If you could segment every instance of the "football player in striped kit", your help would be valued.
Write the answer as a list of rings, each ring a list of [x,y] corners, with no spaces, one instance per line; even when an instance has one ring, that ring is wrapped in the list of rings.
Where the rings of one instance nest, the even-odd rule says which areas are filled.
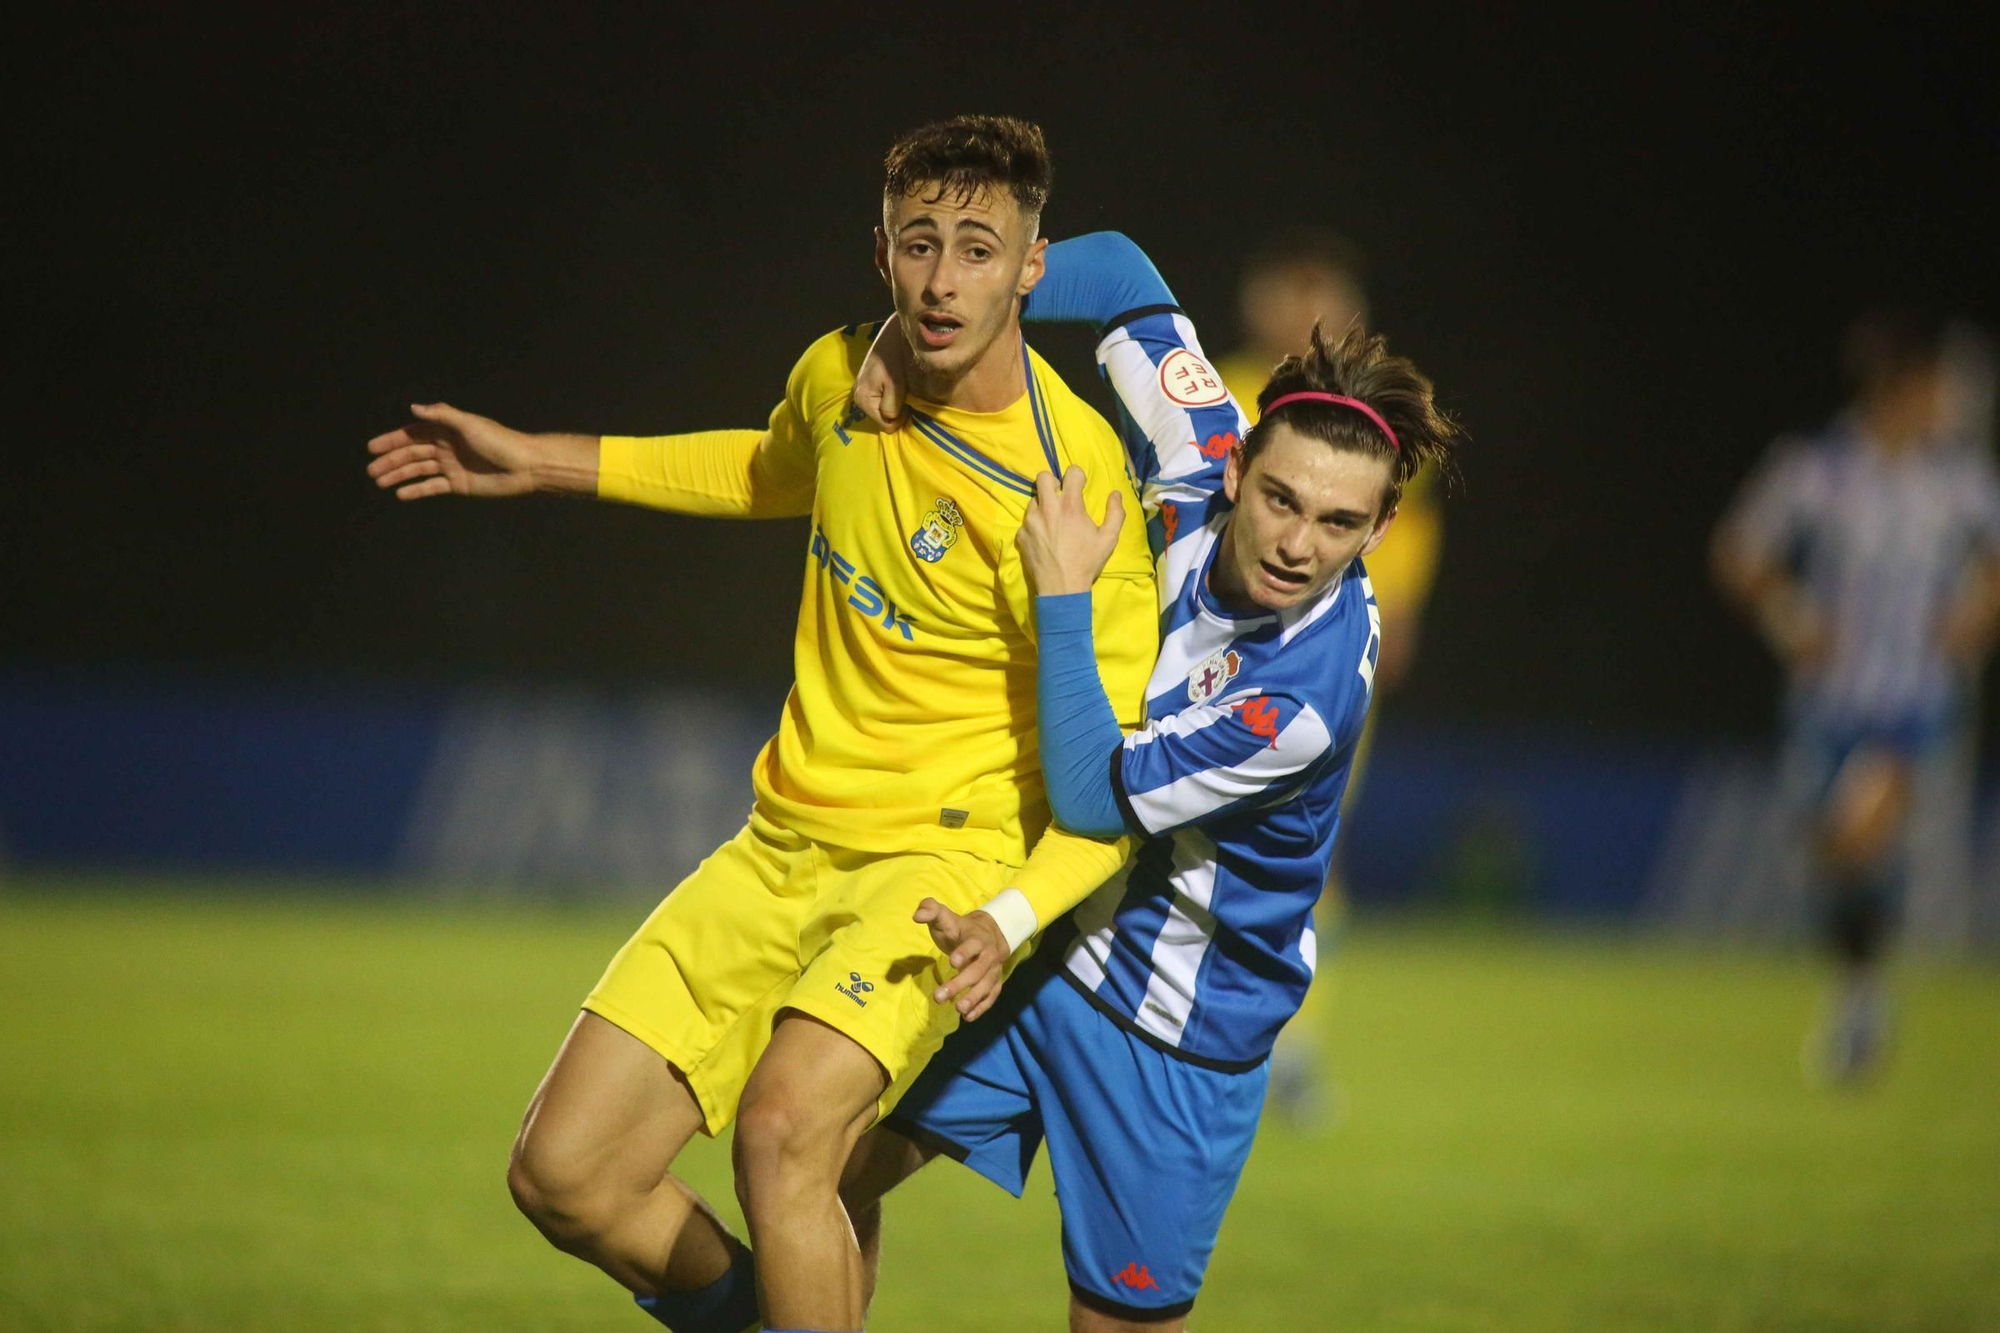
[[[1191,1306],[1259,1120],[1273,1041],[1306,992],[1314,963],[1312,912],[1328,869],[1350,763],[1366,717],[1379,643],[1379,619],[1361,559],[1387,535],[1402,485],[1425,462],[1450,473],[1460,434],[1415,366],[1358,328],[1282,362],[1260,395],[1261,421],[1253,429],[1206,359],[1191,324],[1142,250],[1118,233],[1099,233],[1056,245],[1026,318],[1091,322],[1102,330],[1097,356],[1114,389],[1157,563],[1163,648],[1148,685],[1145,724],[1127,736],[1116,723],[1092,657],[1090,585],[1114,547],[1123,514],[1113,500],[1101,524],[1085,509],[1080,471],[1042,476],[1018,543],[1038,593],[1040,723],[1045,774],[1058,823],[1095,837],[1130,831],[1145,840],[1127,869],[1057,923],[986,1021],[954,1038],[850,1165],[847,1196],[854,1209],[941,1151],[1018,1194],[1039,1143],[1047,1142],[1061,1205],[1073,1329],[1179,1328]],[[976,1017],[999,990],[991,977],[965,990]],[[882,386],[869,372],[856,392],[865,409]],[[1050,922],[1008,921],[1009,936]],[[876,408],[894,420],[894,388]]]
[[[1837,1083],[1868,1073],[1884,1052],[1889,1025],[1880,968],[1895,916],[1907,819],[1918,767],[1945,748],[1961,728],[1976,677],[2000,630],[2000,488],[1990,456],[1950,434],[1945,325],[1909,313],[1883,312],[1859,320],[1849,332],[1845,354],[1856,402],[1816,439],[1781,439],[1743,489],[1717,531],[1713,554],[1717,582],[1751,617],[1788,675],[1788,785],[1806,814],[1826,936],[1840,972],[1828,1022],[1806,1048],[1811,1071]]]

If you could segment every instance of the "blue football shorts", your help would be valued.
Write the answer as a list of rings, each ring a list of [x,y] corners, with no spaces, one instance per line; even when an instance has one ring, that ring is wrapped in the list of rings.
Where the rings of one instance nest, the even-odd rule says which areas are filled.
[[[961,1161],[1018,1197],[1040,1145],[1046,1141],[1061,1211],[1063,1256],[1072,1290],[1082,1303],[1125,1319],[1160,1319],[1184,1313],[1193,1306],[1225,1212],[1250,1151],[1268,1082],[1268,1063],[1240,1073],[1203,1068],[1156,1048],[1107,1017],[1049,965],[1036,958],[1021,967],[991,1012],[951,1036],[886,1122],[889,1128]]]
[[[1932,709],[1868,719],[1831,718],[1802,710],[1792,718],[1787,748],[1788,786],[1809,806],[1824,805],[1848,760],[1863,751],[1884,752],[1911,763],[1919,763],[1953,735],[1955,716],[1947,709]]]

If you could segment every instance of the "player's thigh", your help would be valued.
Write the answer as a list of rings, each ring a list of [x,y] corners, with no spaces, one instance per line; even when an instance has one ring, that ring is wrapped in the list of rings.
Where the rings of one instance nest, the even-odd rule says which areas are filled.
[[[616,954],[584,1006],[639,1039],[690,1077],[699,1092],[716,1071],[704,1068],[712,1054],[747,1016],[757,1015],[767,1033],[773,993],[791,985],[801,965],[798,937],[812,910],[816,892],[812,846],[754,815],[744,828],[676,886]],[[717,1098],[732,1105],[749,1062],[738,1059],[742,1067]]]
[[[587,1194],[644,1194],[658,1185],[676,1154],[702,1125],[702,1110],[676,1069],[649,1046],[599,1016],[588,1012],[580,1014],[529,1104],[513,1151],[516,1188],[550,1200]]]
[[[787,1011],[783,1013],[743,1092],[736,1141],[740,1160],[756,1161],[760,1149],[782,1150],[795,1157],[804,1151],[837,1172],[849,1150],[875,1118],[875,1106],[889,1080],[875,1058],[845,1034],[808,1015]]]
[[[931,998],[949,970],[925,926],[911,919],[920,901],[929,896],[960,913],[971,912],[999,892],[1012,872],[1007,866],[957,854],[914,853],[894,856],[831,856],[820,872],[825,888],[799,950],[809,961],[785,1004],[846,1035],[876,1060],[888,1080],[877,1110],[887,1112],[959,1023],[955,1008]]]
[[[1160,1051],[1121,1029],[1065,985],[1066,996],[1053,992],[1066,1021],[1050,1023],[1050,1037],[1036,1043],[1037,1094],[1062,1213],[1063,1251],[1072,1289],[1082,1303],[1104,1315],[1143,1324],[1185,1315],[1199,1291],[1227,1208],[1249,1154],[1268,1083],[1267,1065],[1236,1073],[1203,1068]]]
[[[929,1163],[938,1153],[937,1149],[914,1140],[887,1123],[875,1125],[864,1133],[851,1151],[842,1172],[839,1191],[843,1203],[852,1212],[868,1208]]]
[[[1860,745],[1845,756],[1832,783],[1824,807],[1825,835],[1828,853],[1842,863],[1861,866],[1882,858],[1898,840],[1908,811],[1914,774],[1909,758],[1895,749],[1877,745]]]
[[[1069,1310],[1069,1333],[1179,1333],[1187,1327],[1186,1313],[1145,1320],[1109,1313],[1091,1306],[1072,1292]]]

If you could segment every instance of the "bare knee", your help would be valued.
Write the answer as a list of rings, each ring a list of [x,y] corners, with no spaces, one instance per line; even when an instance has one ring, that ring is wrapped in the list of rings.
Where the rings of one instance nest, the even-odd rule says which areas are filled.
[[[1873,752],[1856,755],[1844,766],[1833,788],[1823,839],[1823,853],[1837,870],[1859,874],[1878,862],[1891,850],[1900,834],[1910,801],[1912,778],[1907,762],[1888,754]]]
[[[565,1153],[560,1146],[525,1132],[515,1145],[507,1169],[507,1185],[517,1207],[553,1244],[566,1248],[603,1232],[616,1214],[611,1191],[575,1154]]]
[[[832,1120],[797,1100],[783,1096],[766,1096],[746,1101],[739,1109],[733,1148],[737,1194],[747,1212],[756,1197],[775,1191],[790,1194],[810,1182],[836,1183],[831,1164],[837,1159],[839,1128]]]

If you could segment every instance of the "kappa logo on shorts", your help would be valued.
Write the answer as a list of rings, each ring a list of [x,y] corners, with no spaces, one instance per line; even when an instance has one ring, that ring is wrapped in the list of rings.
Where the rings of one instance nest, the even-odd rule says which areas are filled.
[[[848,984],[836,983],[836,990],[862,1007],[866,1007],[867,1001],[862,995],[873,992],[874,987],[872,983],[864,980],[858,972],[850,972]]]
[[[1148,1266],[1129,1262],[1123,1270],[1113,1275],[1111,1280],[1114,1285],[1123,1285],[1134,1291],[1151,1290],[1159,1290],[1158,1284],[1150,1273]]]

